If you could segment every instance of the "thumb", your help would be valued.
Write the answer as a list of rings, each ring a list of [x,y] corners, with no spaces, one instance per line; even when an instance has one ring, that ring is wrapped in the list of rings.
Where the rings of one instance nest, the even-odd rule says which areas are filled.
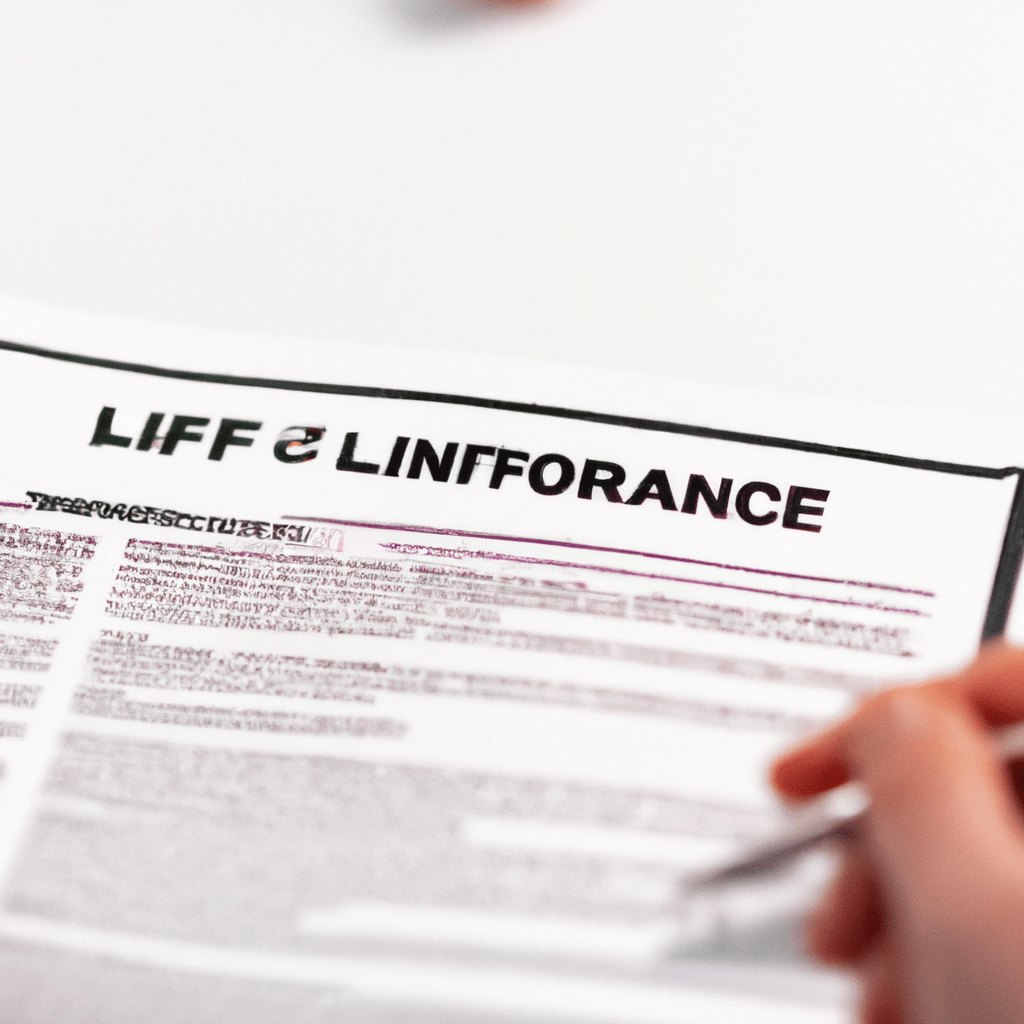
[[[976,713],[941,687],[909,687],[890,691],[867,704],[847,726],[846,759],[852,773],[872,796],[865,837],[879,871],[879,880],[893,910],[907,921],[925,925],[947,910],[955,916],[985,901],[1008,871],[1021,875],[1024,858],[1024,834],[1007,776],[991,739]]]

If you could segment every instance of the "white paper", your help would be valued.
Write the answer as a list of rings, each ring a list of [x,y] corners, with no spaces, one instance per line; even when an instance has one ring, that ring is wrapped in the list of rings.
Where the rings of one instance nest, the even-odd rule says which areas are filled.
[[[0,1003],[9,1022],[72,1020],[542,1022],[837,1021],[846,1019],[848,986],[801,961],[792,926],[825,868],[811,859],[769,887],[701,912],[677,904],[677,880],[771,828],[779,812],[764,779],[770,758],[886,681],[920,679],[968,660],[988,619],[1018,476],[985,455],[985,431],[915,450],[920,428],[780,401],[524,364],[243,339],[8,309],[0,329],[4,443],[0,527],[0,871]],[[749,436],[699,436],[705,426]]]

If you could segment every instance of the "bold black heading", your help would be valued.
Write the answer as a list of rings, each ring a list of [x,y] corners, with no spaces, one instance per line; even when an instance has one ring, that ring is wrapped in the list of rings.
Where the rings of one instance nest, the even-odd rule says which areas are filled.
[[[357,458],[359,431],[346,432],[335,466],[338,471],[416,480],[426,478],[442,483],[469,484],[479,468],[489,474],[488,487],[498,490],[507,478],[524,478],[533,493],[547,497],[562,495],[574,488],[576,498],[593,501],[597,495],[611,503],[635,507],[654,500],[666,511],[696,515],[701,507],[715,519],[727,519],[731,511],[746,524],[765,527],[781,521],[781,528],[816,533],[821,531],[820,523],[807,521],[808,517],[822,517],[829,490],[790,484],[783,499],[783,488],[764,480],[747,481],[736,487],[734,478],[723,477],[713,486],[705,475],[692,473],[674,490],[666,470],[650,468],[638,482],[627,484],[627,469],[615,462],[586,458],[580,466],[563,454],[550,452],[534,457],[530,453],[498,446],[452,441],[436,446],[428,439],[398,436],[391,445],[386,462],[372,462]],[[104,407],[98,417],[90,445],[151,450],[170,457],[182,443],[206,444],[210,418],[178,414],[150,413],[138,438],[114,433],[114,407]],[[297,465],[316,460],[327,428],[320,426],[291,426],[278,433],[272,455],[281,463]],[[250,448],[262,422],[223,417],[209,442],[208,460],[222,461],[229,447]]]

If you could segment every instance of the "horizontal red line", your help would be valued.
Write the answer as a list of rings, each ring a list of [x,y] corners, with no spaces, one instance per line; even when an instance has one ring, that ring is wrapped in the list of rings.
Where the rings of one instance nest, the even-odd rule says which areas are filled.
[[[771,590],[728,583],[690,578],[682,578],[618,568],[493,553],[485,557],[509,561],[588,570],[651,579],[700,585],[785,598],[919,616],[927,614],[916,609],[884,606],[879,604]],[[744,568],[709,562],[621,549],[608,548],[582,544],[458,531],[312,517],[282,516],[283,519],[318,522],[337,525],[399,531],[527,543],[536,543],[569,548],[651,557],[727,569],[735,569],[819,582],[842,583],[846,581]],[[892,587],[883,588],[924,596],[935,596],[926,592],[910,591]]]
[[[807,575],[774,570],[721,563],[659,553],[562,541],[410,525],[340,520],[316,517],[282,516],[286,520],[317,522],[346,526],[385,529],[408,532],[509,542],[526,543],[644,557],[675,562],[784,578],[861,587],[930,598],[934,598],[936,594],[930,591],[872,582]]]

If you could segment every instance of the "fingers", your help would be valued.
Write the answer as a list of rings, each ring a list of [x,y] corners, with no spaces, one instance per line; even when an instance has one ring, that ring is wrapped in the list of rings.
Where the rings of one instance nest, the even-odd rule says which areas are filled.
[[[899,995],[898,972],[891,944],[886,940],[876,945],[864,959],[860,969],[862,992],[859,1016],[860,1024],[908,1024],[901,1010],[901,1000]]]
[[[992,743],[985,720],[962,695],[979,677],[892,690],[869,700],[850,718],[780,761],[773,773],[777,787],[791,795],[808,795],[854,776],[867,790],[872,801],[865,828],[866,855],[871,859],[886,908],[899,919],[911,920],[922,929],[969,918],[978,905],[998,902],[997,885],[1024,871],[1024,832],[1011,784]],[[848,911],[828,910],[812,932],[812,940],[822,956],[848,960],[866,929],[867,883],[851,866],[838,883],[860,892]],[[996,692],[991,660],[983,669],[987,692]],[[1021,685],[1015,682],[1001,689],[1004,694]]]
[[[788,752],[775,763],[770,772],[771,783],[779,793],[787,797],[801,799],[816,795],[846,783],[851,778],[845,755],[845,748],[851,720],[847,719]]]
[[[840,870],[809,920],[807,927],[807,943],[810,952],[820,960],[833,965],[849,965],[860,959],[879,935],[882,924],[881,902],[870,866],[864,851],[858,843],[846,851]]]
[[[858,842],[847,851],[843,864],[828,892],[808,923],[808,944],[812,953],[827,964],[855,968],[861,982],[860,1010],[858,1017],[859,1024],[907,1024],[900,1010],[899,972],[894,953],[893,937],[883,925],[880,899],[870,868],[866,852]]]
[[[867,700],[852,716],[781,758],[772,777],[781,793],[801,799],[856,778],[872,799],[857,848],[851,849],[844,867],[808,928],[811,950],[827,962],[856,966],[864,982],[861,1024],[907,1024],[908,1018],[951,1019],[946,1011],[953,1005],[1016,1005],[1018,969],[1015,951],[1024,918],[1024,824],[1018,792],[1024,793],[1024,771],[1007,772],[991,734],[992,728],[1024,720],[1024,651],[998,646],[986,649],[971,667],[955,677],[922,686],[895,689]],[[972,1012],[954,1019],[993,1020],[999,1015]],[[1004,975],[1013,979],[1009,997],[996,983]],[[1024,1015],[1004,1015],[998,1019],[1024,1020]]]
[[[974,663],[957,676],[928,684],[918,689],[959,706],[965,716],[993,727],[1024,720],[1024,650],[993,642],[984,648]],[[885,694],[865,702],[852,716],[783,756],[772,769],[772,781],[778,791],[788,797],[800,799],[818,794],[849,781],[851,774],[847,747],[851,739],[873,715],[877,701],[887,699]]]
[[[1024,649],[1011,647],[1001,642],[994,642],[985,646],[974,663],[948,683],[949,690],[974,709],[989,725],[1002,726],[1024,720]]]
[[[867,789],[872,800],[865,831],[868,846],[888,900],[923,924],[971,910],[971,901],[990,889],[995,865],[1021,857],[1022,834],[1009,783],[982,722],[939,687],[910,687],[892,691],[871,702],[859,713],[846,738],[845,755],[852,771]]]

